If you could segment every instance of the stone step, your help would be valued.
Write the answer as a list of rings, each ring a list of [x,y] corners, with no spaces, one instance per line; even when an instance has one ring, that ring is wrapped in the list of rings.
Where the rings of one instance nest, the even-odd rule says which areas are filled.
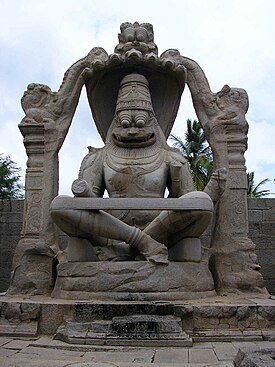
[[[83,344],[108,345],[145,346],[192,346],[192,339],[182,329],[181,320],[179,317],[171,316],[149,315],[131,315],[133,316],[114,317],[110,320],[101,320],[89,322],[83,322],[67,321],[66,324],[59,327],[54,338],[68,343]]]
[[[36,321],[30,321],[22,322],[24,321],[16,322],[11,322],[1,317],[0,320],[0,335],[3,336],[11,336],[35,338],[37,336],[38,332],[38,322]]]

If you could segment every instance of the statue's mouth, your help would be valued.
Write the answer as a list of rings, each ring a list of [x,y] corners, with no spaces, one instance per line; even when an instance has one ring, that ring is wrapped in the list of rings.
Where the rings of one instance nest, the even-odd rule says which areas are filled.
[[[143,135],[130,136],[128,135],[113,134],[113,139],[116,145],[118,146],[132,148],[140,148],[154,144],[156,140],[156,137],[154,132],[153,132]]]

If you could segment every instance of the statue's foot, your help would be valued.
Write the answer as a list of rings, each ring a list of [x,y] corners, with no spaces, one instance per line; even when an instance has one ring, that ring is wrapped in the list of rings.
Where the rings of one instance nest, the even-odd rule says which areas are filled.
[[[166,264],[166,266],[169,262],[168,257],[168,250],[166,246],[156,241],[151,237],[148,235],[144,233],[142,233],[142,235],[136,247],[137,247],[140,252],[145,258],[148,261],[155,262],[153,263],[160,264]]]

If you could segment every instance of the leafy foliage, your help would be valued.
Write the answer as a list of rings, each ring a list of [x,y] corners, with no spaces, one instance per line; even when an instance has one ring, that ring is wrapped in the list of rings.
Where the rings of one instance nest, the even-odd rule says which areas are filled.
[[[247,186],[248,184],[247,191],[247,196],[249,197],[258,198],[268,196],[270,193],[271,195],[270,190],[260,190],[261,186],[270,181],[269,179],[265,179],[261,181],[257,184],[255,182],[254,172],[248,172],[247,175]]]
[[[23,198],[23,188],[19,181],[20,181],[20,177],[19,173],[20,169],[16,165],[10,158],[9,156],[3,156],[3,154],[0,154],[0,199],[18,199]]]
[[[185,133],[185,142],[178,136],[170,135],[170,140],[172,140],[174,147],[178,148],[183,155],[189,163],[194,183],[197,190],[203,190],[209,180],[213,170],[213,157],[211,149],[209,145],[206,140],[204,132],[199,121],[195,120],[187,119],[187,130]]]

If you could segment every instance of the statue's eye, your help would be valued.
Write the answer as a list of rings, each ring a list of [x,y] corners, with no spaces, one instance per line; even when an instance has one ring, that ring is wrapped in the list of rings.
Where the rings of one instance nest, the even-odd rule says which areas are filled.
[[[122,121],[121,119],[121,124],[123,128],[131,127],[130,126],[130,121],[127,119],[123,119]]]
[[[120,112],[118,116],[122,127],[125,128],[130,127],[131,123],[131,118],[130,114],[124,112]]]
[[[136,114],[134,120],[135,118],[135,125],[140,128],[141,128],[145,126],[148,118],[148,113],[144,111],[145,112],[140,111],[140,112]]]
[[[145,125],[145,120],[144,116],[137,116],[135,120],[136,126],[140,128],[144,127]]]

